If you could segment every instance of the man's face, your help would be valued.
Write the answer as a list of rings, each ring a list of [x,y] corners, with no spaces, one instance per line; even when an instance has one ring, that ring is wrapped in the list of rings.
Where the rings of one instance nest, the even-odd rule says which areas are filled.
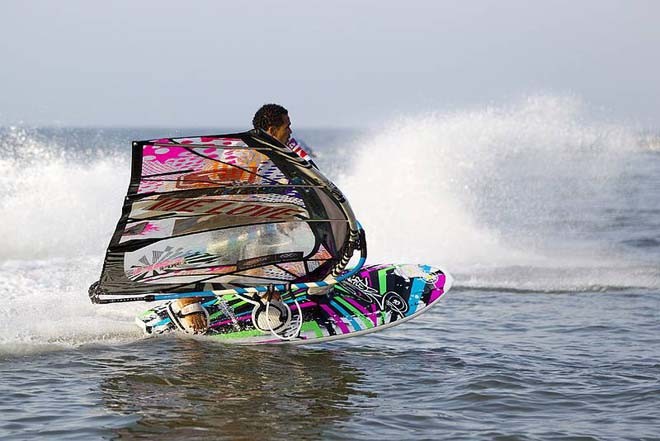
[[[281,142],[286,145],[289,141],[290,137],[292,133],[291,127],[291,123],[288,115],[284,115],[282,119],[283,119],[283,124],[279,126],[274,126],[268,129],[268,133],[272,136],[277,139]]]

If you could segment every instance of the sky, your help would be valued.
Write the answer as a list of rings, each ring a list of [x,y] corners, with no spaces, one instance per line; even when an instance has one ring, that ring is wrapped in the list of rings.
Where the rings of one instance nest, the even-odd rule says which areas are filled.
[[[136,127],[248,127],[255,110],[263,103],[276,102],[288,108],[296,127],[365,127],[402,115],[450,111],[510,102],[532,94],[573,95],[603,113],[653,129],[660,129],[660,0],[590,0],[394,1],[382,0],[178,1],[0,0],[0,125]]]

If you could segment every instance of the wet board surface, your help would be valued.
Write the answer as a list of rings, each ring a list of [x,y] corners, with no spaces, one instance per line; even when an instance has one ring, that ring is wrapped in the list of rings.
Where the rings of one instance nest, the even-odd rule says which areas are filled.
[[[202,303],[208,312],[210,324],[206,337],[237,344],[301,344],[322,342],[380,331],[404,322],[430,309],[450,288],[451,278],[441,270],[427,265],[374,265],[366,266],[356,275],[336,285],[328,292],[322,295],[310,295],[306,288],[282,295],[282,300],[290,309],[290,324],[276,331],[279,335],[288,337],[285,341],[267,330],[261,330],[256,327],[253,319],[255,306],[243,297],[232,294],[207,300]],[[174,332],[176,328],[168,313],[168,302],[147,311],[135,319],[148,335]]]

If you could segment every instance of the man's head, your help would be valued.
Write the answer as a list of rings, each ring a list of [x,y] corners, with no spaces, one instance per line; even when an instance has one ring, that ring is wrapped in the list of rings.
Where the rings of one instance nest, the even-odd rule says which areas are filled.
[[[292,132],[290,127],[291,125],[287,110],[282,106],[275,104],[264,104],[255,114],[253,120],[253,125],[255,129],[261,129],[268,133],[275,138],[284,144],[287,144],[290,138]]]

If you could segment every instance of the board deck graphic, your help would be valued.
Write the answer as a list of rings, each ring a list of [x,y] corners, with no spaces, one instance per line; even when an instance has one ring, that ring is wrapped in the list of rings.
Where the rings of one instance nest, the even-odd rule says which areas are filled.
[[[255,306],[238,295],[231,294],[206,300],[203,304],[209,314],[210,325],[206,337],[237,344],[275,344],[279,343],[302,344],[334,340],[379,331],[402,323],[430,309],[450,288],[451,278],[441,270],[427,265],[371,265],[363,268],[359,273],[336,285],[326,294],[310,295],[307,289],[298,290],[284,295],[281,300],[289,306],[292,316],[291,322],[281,334],[290,334],[287,339],[282,339],[267,331],[260,330],[254,325],[252,312]],[[147,334],[159,334],[173,332],[176,328],[169,317],[166,303],[148,310],[135,320]]]

